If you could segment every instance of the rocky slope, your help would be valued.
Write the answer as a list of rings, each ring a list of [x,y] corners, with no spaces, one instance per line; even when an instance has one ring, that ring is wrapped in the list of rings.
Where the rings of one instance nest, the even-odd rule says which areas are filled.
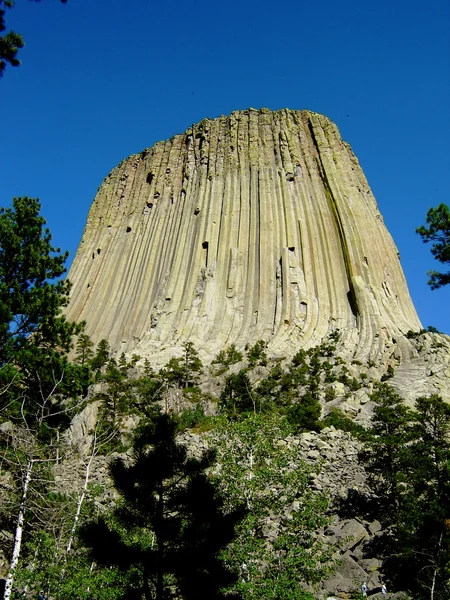
[[[268,341],[271,356],[287,356],[299,348],[318,344],[330,331],[339,328],[349,353],[360,359],[380,358],[394,342],[399,358],[409,358],[412,349],[404,333],[421,328],[400,265],[397,249],[384,225],[375,200],[353,151],[341,138],[338,129],[327,117],[307,111],[252,109],[197,123],[185,132],[123,161],[102,183],[89,214],[84,234],[68,278],[74,283],[68,318],[87,321],[87,332],[95,343],[105,337],[117,351],[135,351],[160,366],[187,340],[193,341],[205,361],[231,342],[240,347],[260,339]]]

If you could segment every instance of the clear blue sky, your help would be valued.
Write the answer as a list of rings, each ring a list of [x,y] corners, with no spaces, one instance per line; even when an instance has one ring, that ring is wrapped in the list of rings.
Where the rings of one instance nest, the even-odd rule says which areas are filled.
[[[450,5],[448,0],[309,1],[296,0],[207,2],[132,0],[70,0],[66,6],[55,0],[43,0],[39,3],[16,0],[16,6],[7,13],[8,25],[24,35],[26,46],[20,53],[21,67],[7,69],[0,83],[0,104],[2,113],[0,206],[9,205],[13,196],[39,197],[55,243],[75,254],[94,195],[103,178],[122,159],[188,128],[193,122],[250,107],[308,109],[326,114],[338,124],[343,138],[351,144],[362,165],[388,227],[398,247],[410,290],[422,322],[450,334],[450,286],[432,292],[427,285],[426,270],[440,268],[414,229],[424,223],[427,210],[441,202],[449,203],[450,147]]]

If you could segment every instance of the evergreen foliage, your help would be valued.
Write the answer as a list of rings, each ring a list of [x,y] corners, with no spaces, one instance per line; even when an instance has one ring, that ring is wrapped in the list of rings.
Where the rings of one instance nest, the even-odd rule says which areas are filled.
[[[61,313],[61,308],[68,304],[70,285],[68,281],[57,280],[66,272],[64,265],[68,255],[51,245],[51,235],[48,229],[44,228],[45,220],[40,214],[40,204],[38,200],[24,197],[14,199],[12,208],[0,209],[0,367],[14,358],[15,361],[20,351],[24,356],[29,348],[43,348],[47,351],[59,349],[67,351],[70,347],[72,336],[80,331],[80,326],[68,323]]]
[[[77,337],[76,350],[76,360],[83,366],[91,361],[94,355],[93,349],[94,345],[87,334],[82,333]]]
[[[267,355],[266,350],[267,344],[263,340],[259,340],[252,346],[246,346],[247,356],[248,361],[250,366],[254,366],[258,364],[264,366],[267,364]]]
[[[384,569],[394,588],[408,590],[416,600],[444,600],[450,597],[449,577],[450,573],[450,528],[449,517],[450,495],[450,406],[436,395],[417,399],[414,411],[405,406],[400,396],[387,384],[380,384],[373,397],[376,404],[368,445],[363,457],[371,477],[373,489],[379,500],[378,517],[387,533],[378,541],[378,551],[385,559]]]
[[[110,357],[110,346],[106,339],[102,339],[98,344],[95,353],[90,361],[91,368],[95,371],[100,372],[102,368],[106,365]]]
[[[197,385],[198,381],[203,369],[202,363],[192,342],[183,342],[183,356],[178,358],[172,358],[160,372],[160,377],[170,384],[173,384],[181,388],[185,388]]]
[[[380,383],[371,396],[371,400],[375,402],[370,433],[366,448],[362,453],[362,457],[366,464],[372,487],[376,494],[382,499],[385,506],[385,510],[394,515],[398,512],[401,494],[405,483],[409,477],[409,462],[408,445],[412,438],[411,421],[413,412],[405,406],[402,398],[392,387],[385,383]]]
[[[450,264],[450,208],[445,204],[439,204],[436,208],[432,208],[428,211],[426,219],[428,227],[421,226],[415,230],[421,236],[424,243],[433,242],[431,251],[436,260],[444,264]],[[428,271],[430,278],[428,283],[432,289],[436,289],[450,283],[450,271],[443,273],[435,271]]]
[[[256,405],[250,380],[245,370],[241,370],[236,374],[232,374],[227,377],[225,383],[220,399],[222,408],[229,414],[237,414],[250,411],[256,412]]]
[[[205,598],[224,598],[224,589],[234,582],[233,574],[219,561],[220,552],[233,538],[235,527],[241,517],[240,509],[225,512],[223,503],[204,471],[212,466],[213,455],[207,452],[199,459],[188,458],[186,449],[175,442],[176,422],[167,415],[160,415],[155,422],[143,426],[135,440],[133,460],[130,465],[120,458],[113,463],[111,471],[115,486],[122,499],[108,520],[102,518],[84,529],[83,538],[91,549],[96,561],[106,565],[115,565],[127,574],[129,594],[135,597],[143,596],[148,600],[164,600],[179,591],[186,600]]]
[[[296,432],[303,431],[320,431],[321,427],[320,421],[321,411],[321,406],[317,399],[308,391],[300,400],[300,401],[292,405],[287,412],[287,417],[289,421],[295,428]]]
[[[3,423],[0,436],[1,466],[1,478],[9,481],[7,497],[3,499],[3,506],[9,509],[4,515],[14,531],[14,539],[5,550],[11,557],[4,598],[7,600],[11,595],[15,572],[21,555],[22,542],[39,523],[44,521],[52,503],[49,493],[53,479],[52,466],[62,458],[64,447],[62,435],[69,425],[71,418],[82,404],[79,397],[89,384],[89,367],[70,362],[68,356],[73,336],[82,331],[82,326],[67,322],[60,310],[68,303],[69,282],[57,279],[64,274],[67,255],[51,245],[51,235],[40,212],[39,200],[15,197],[12,208],[0,209],[0,392],[1,404],[0,419]]]
[[[227,367],[241,361],[243,357],[242,353],[238,350],[234,344],[233,344],[228,347],[220,351],[216,356],[212,362],[212,364],[219,364],[225,367]]]

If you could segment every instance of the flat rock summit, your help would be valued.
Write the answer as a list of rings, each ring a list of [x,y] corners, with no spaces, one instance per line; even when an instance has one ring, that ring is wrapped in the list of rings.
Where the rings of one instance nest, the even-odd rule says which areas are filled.
[[[410,358],[411,348],[405,333],[422,328],[409,294],[396,247],[387,230],[360,165],[349,145],[342,140],[336,125],[325,116],[310,111],[251,109],[201,121],[184,132],[124,160],[104,179],[90,210],[83,237],[69,274],[73,286],[68,318],[87,321],[86,331],[95,343],[104,337],[116,351],[135,352],[161,365],[186,340],[193,342],[203,358],[210,358],[232,342],[239,348],[263,339],[273,357],[291,355],[300,348],[315,345],[338,328],[344,345],[355,358],[367,360],[386,354],[394,343],[400,359]]]

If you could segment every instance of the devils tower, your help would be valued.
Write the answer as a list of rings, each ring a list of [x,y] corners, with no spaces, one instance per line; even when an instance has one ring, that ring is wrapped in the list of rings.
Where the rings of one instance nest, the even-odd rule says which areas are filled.
[[[232,342],[239,347],[263,339],[273,356],[285,356],[321,341],[331,332],[339,328],[344,346],[356,357],[380,356],[393,340],[401,350],[405,332],[420,329],[420,323],[410,297],[395,245],[385,226],[363,172],[349,145],[342,141],[337,126],[324,116],[309,111],[250,109],[195,124],[185,132],[125,160],[104,179],[91,208],[81,242],[68,277],[74,283],[67,317],[88,322],[86,331],[95,343],[105,337],[114,349],[162,360],[184,341],[191,340],[204,356],[211,356]]]

